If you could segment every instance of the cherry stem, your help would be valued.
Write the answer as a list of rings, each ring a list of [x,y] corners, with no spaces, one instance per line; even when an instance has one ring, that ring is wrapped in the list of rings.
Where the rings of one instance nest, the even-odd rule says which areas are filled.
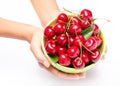
[[[63,7],[64,11],[69,12],[67,13],[71,13],[77,16],[78,14],[79,13],[75,13],[71,11],[70,11]]]
[[[95,55],[95,53],[94,53],[81,43],[82,46],[88,51],[92,54]]]
[[[80,58],[82,58],[82,45],[81,47],[82,43],[80,42],[79,41],[80,49]]]

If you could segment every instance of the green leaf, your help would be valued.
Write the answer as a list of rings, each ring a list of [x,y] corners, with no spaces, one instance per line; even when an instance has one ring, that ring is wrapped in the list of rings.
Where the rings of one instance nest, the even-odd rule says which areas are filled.
[[[81,32],[81,33],[85,38],[86,40],[90,38],[89,37],[92,35],[94,27],[95,26],[91,26],[89,27]]]
[[[56,55],[54,56],[50,56],[50,58],[53,62],[57,63],[55,62],[58,62],[58,56]]]

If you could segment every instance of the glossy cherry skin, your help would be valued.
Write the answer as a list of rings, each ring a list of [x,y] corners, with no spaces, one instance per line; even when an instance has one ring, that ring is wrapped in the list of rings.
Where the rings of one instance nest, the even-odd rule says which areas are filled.
[[[96,62],[100,59],[101,55],[101,53],[99,49],[96,49],[92,52],[95,54],[91,54],[90,58],[92,62]]]
[[[60,54],[58,58],[58,60],[59,64],[65,66],[69,66],[71,63],[71,58],[66,54]]]
[[[70,22],[71,26],[72,24],[76,24],[80,25],[81,23],[80,19],[76,16],[74,16],[70,18]]]
[[[74,45],[74,41],[75,37],[70,36],[68,42],[70,46],[73,46]]]
[[[94,28],[93,35],[97,35],[99,32],[99,28],[97,24],[94,24]]]
[[[73,64],[74,68],[79,69],[83,68],[85,65],[85,64],[81,58],[79,57],[75,58],[72,62],[72,66]]]
[[[90,18],[86,17],[85,16],[82,20],[81,18],[81,25],[82,29],[85,29],[91,26],[92,20]]]
[[[45,37],[50,39],[51,38],[55,35],[54,28],[53,30],[52,26],[48,26],[45,28],[44,35]]]
[[[45,44],[45,48],[48,54],[53,55],[57,54],[57,47],[55,41],[52,39],[48,40],[47,40]]]
[[[92,18],[93,17],[92,12],[88,9],[84,9],[80,12],[81,18],[87,17]]]
[[[90,54],[87,52],[83,52],[82,55],[82,57],[81,57],[83,61],[85,64],[86,65],[90,63]]]
[[[102,44],[103,40],[101,37],[97,36],[96,35],[95,39],[97,43],[97,47],[98,47]]]
[[[57,18],[56,21],[59,22],[66,22],[64,23],[68,22],[68,16],[64,13],[60,13]]]
[[[66,34],[60,34],[60,35],[56,37],[56,39],[57,45],[64,46],[66,46],[68,43],[68,38]]]
[[[96,49],[97,47],[97,43],[95,39],[95,37],[90,37],[89,39],[85,41],[84,46],[90,50],[92,51]]]
[[[80,34],[82,30],[81,26],[77,24],[74,24],[73,26],[72,24],[68,30],[68,33],[72,36],[76,36],[76,34]]]
[[[57,46],[57,51],[58,55],[64,54],[67,53],[67,48],[65,47]]]
[[[74,45],[80,47],[81,46],[80,43],[84,44],[85,40],[84,36],[83,35],[79,35],[75,37],[77,38],[74,39]]]
[[[70,46],[72,47],[68,48],[67,53],[70,58],[75,58],[79,56],[80,54],[79,48],[76,46]]]
[[[58,23],[54,26],[54,30],[57,36],[58,35],[64,33],[65,33],[67,27],[65,23],[59,22],[61,23]]]

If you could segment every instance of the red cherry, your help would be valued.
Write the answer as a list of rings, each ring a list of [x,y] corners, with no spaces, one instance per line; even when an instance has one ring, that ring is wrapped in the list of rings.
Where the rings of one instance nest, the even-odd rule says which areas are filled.
[[[57,46],[57,51],[59,56],[60,55],[66,53],[67,51],[66,47]]]
[[[53,55],[57,54],[57,49],[55,41],[52,39],[48,40],[47,40],[45,44],[45,48],[48,54]]]
[[[90,58],[92,62],[96,62],[100,59],[101,53],[99,49],[96,49],[92,52],[95,54],[91,54]]]
[[[78,17],[74,16],[70,18],[70,24],[76,24],[80,25],[81,23],[80,19]]]
[[[65,66],[69,66],[71,64],[71,60],[69,56],[66,54],[61,54],[58,58],[59,64]]]
[[[103,40],[101,37],[97,36],[96,35],[95,39],[97,43],[97,47],[98,47],[102,44]]]
[[[75,37],[77,38],[74,39],[74,45],[80,47],[81,46],[80,43],[80,41],[83,45],[85,41],[85,39],[83,35],[79,35]]]
[[[46,38],[52,38],[55,34],[54,30],[53,30],[52,26],[48,26],[45,28],[44,35]]]
[[[81,18],[87,17],[92,18],[92,16],[93,16],[91,11],[88,9],[83,9],[80,14],[81,16]]]
[[[80,55],[80,52],[78,47],[76,46],[71,46],[67,51],[68,56],[71,58],[75,58]]]
[[[70,46],[74,45],[74,40],[75,38],[71,36],[70,36],[68,41]]]
[[[60,35],[56,37],[56,41],[58,45],[62,46],[66,46],[68,43],[68,38],[66,34],[60,34]]]
[[[64,13],[60,13],[57,18],[57,22],[65,22],[65,24],[68,20],[68,16]]]
[[[81,58],[79,57],[75,58],[72,62],[73,66],[78,69],[82,68],[86,65],[85,64]]]
[[[83,17],[85,18],[81,19],[81,25],[82,29],[85,29],[91,26],[92,20],[88,17]]]
[[[93,35],[97,35],[99,32],[99,28],[97,24],[94,24],[94,28]]]
[[[73,25],[72,24],[68,30],[68,33],[72,36],[76,36],[76,34],[80,34],[82,30],[81,26],[76,24]]]
[[[90,63],[90,54],[87,52],[83,52],[82,55],[82,59],[86,65]]]
[[[97,47],[97,43],[95,39],[95,37],[91,37],[87,40],[86,41],[84,44],[85,46],[86,47],[90,50],[92,51],[96,49]]]
[[[65,33],[67,27],[65,23],[57,23],[54,27],[54,28],[56,35],[58,35],[64,33]]]

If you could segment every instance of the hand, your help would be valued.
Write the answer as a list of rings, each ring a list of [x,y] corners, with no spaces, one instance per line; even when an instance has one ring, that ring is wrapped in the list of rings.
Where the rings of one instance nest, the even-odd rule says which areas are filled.
[[[42,51],[41,46],[41,41],[42,37],[41,39],[42,35],[41,37],[42,33],[41,35],[42,31],[42,30],[38,28],[36,29],[38,30],[34,31],[32,38],[30,42],[31,46],[31,50],[36,58],[40,66],[42,67],[57,77],[65,79],[76,79],[85,78],[85,73],[73,74],[68,74],[60,71],[55,68],[51,65],[50,64],[49,62],[45,57]]]

